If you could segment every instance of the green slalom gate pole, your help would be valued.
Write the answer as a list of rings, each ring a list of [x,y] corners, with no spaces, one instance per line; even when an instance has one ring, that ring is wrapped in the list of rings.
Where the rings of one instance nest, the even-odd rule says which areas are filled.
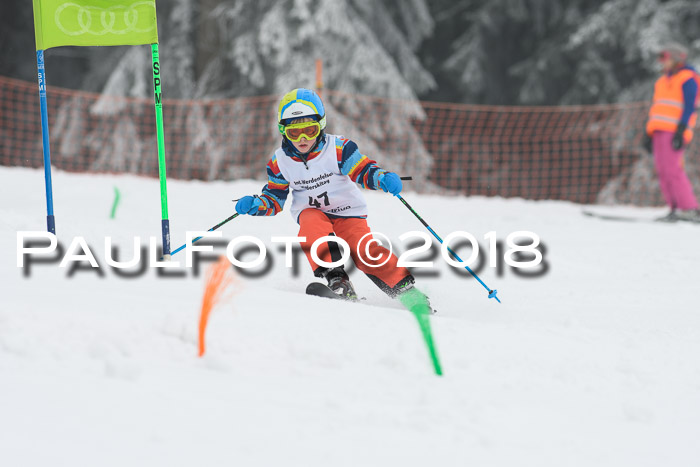
[[[443,375],[442,369],[434,341],[432,333],[428,314],[413,313],[417,320],[426,345],[428,350],[435,374],[439,376]]]
[[[161,198],[163,258],[168,261],[171,255],[170,250],[170,228],[168,216],[167,191],[166,180],[166,168],[163,124],[162,105],[161,82],[158,43],[151,44],[154,89],[155,111],[157,137],[158,157],[160,188]]]
[[[118,205],[120,201],[120,192],[119,190],[115,185],[114,190],[115,195],[110,215],[110,218],[113,219],[115,218]]]
[[[433,366],[436,375],[440,376],[443,374],[442,369],[435,344],[432,333],[430,323],[430,317],[431,311],[424,294],[423,294],[415,288],[412,288],[402,294],[398,297],[399,301],[414,315],[417,320]]]

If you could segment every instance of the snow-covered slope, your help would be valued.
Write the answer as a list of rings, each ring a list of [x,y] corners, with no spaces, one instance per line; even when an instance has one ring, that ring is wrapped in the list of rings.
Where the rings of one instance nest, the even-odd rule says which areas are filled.
[[[700,226],[617,223],[583,217],[578,206],[562,202],[420,196],[407,191],[405,197],[442,237],[456,230],[470,231],[486,248],[485,233],[495,231],[499,241],[515,230],[531,230],[543,238],[549,270],[541,277],[529,279],[485,266],[479,275],[504,301],[496,304],[474,279],[461,278],[441,264],[439,278],[420,278],[419,283],[439,311],[431,324],[445,374],[435,377],[415,319],[356,271],[351,276],[365,303],[349,305],[303,295],[303,288],[314,277],[304,262],[298,278],[284,267],[282,253],[270,248],[275,267],[261,279],[238,277],[233,298],[214,309],[209,325],[206,356],[197,358],[197,328],[204,278],[186,270],[183,278],[159,278],[153,269],[136,279],[121,278],[103,266],[104,277],[83,269],[70,276],[56,264],[34,266],[28,278],[16,267],[17,231],[46,229],[42,171],[0,167],[1,306],[0,311],[0,458],[5,466],[241,465],[362,466],[412,465],[566,466],[692,466],[700,464],[696,440],[700,425],[700,319],[697,302]],[[129,255],[134,235],[160,237],[160,210],[158,180],[126,176],[57,174],[53,173],[57,230],[62,243],[83,235],[100,261],[107,234]],[[168,182],[173,248],[183,244],[186,230],[206,230],[233,213],[232,199],[259,191],[261,182],[210,183]],[[371,226],[397,242],[401,233],[424,228],[400,202],[384,193],[368,193]],[[296,236],[296,225],[287,212],[274,218],[238,217],[221,228],[225,239],[254,234],[269,246],[271,236]],[[116,185],[123,195],[115,219],[108,219]],[[661,210],[618,208],[616,212],[653,217]]]

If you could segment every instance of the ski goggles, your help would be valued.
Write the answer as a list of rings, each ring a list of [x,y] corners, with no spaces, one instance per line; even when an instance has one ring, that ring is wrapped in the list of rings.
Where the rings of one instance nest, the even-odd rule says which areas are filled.
[[[291,142],[298,142],[303,136],[310,140],[316,138],[320,134],[321,128],[319,122],[313,121],[303,122],[291,124],[284,127],[284,134]]]

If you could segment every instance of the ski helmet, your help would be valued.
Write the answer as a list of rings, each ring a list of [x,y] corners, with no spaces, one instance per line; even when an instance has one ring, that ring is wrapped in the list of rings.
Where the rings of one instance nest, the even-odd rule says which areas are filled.
[[[660,52],[660,56],[665,55],[671,58],[674,63],[683,63],[686,61],[688,54],[688,49],[684,46],[675,42],[671,42],[666,44],[661,48]]]
[[[303,88],[299,88],[285,94],[279,105],[278,112],[278,124],[280,133],[284,134],[284,126],[294,119],[306,117],[310,117],[319,122],[321,132],[325,129],[326,124],[325,111],[323,104],[319,96],[312,90]]]

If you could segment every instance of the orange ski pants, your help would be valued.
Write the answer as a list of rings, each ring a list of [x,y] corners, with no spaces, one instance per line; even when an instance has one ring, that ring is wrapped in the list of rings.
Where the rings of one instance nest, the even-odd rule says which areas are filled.
[[[373,281],[380,280],[387,288],[392,288],[405,278],[411,274],[408,270],[397,265],[398,258],[387,249],[374,243],[369,246],[369,255],[365,249],[368,241],[372,239],[366,219],[360,218],[331,218],[319,210],[311,208],[302,211],[298,219],[300,227],[298,236],[306,237],[306,241],[301,243],[302,249],[305,253],[310,264],[315,273],[323,266],[315,263],[310,252],[312,244],[319,238],[333,234],[347,242],[350,247],[350,255],[358,269],[368,275]],[[323,261],[330,262],[340,259],[340,255],[332,252],[334,246],[330,246],[328,241],[317,248],[317,257]],[[362,260],[358,256],[358,245],[362,239],[360,251]],[[380,266],[374,266],[386,260],[388,255],[390,259]],[[379,259],[373,261],[369,256]]]

